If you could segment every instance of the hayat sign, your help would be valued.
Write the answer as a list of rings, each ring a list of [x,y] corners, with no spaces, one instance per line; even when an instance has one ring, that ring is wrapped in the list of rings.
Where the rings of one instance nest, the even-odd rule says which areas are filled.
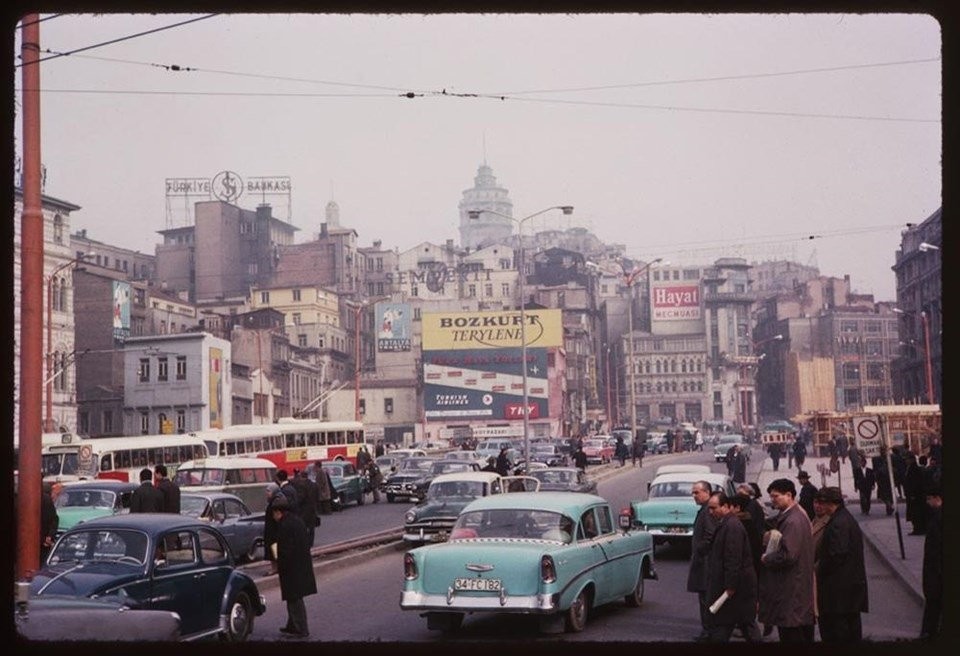
[[[701,318],[700,291],[699,285],[682,285],[678,286],[666,286],[654,287],[651,291],[652,313],[652,320],[657,321],[684,320],[697,320]]]

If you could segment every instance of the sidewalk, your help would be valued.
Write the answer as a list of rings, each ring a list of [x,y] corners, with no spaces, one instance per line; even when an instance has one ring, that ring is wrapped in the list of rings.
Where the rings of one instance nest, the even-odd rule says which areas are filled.
[[[846,501],[846,505],[851,514],[859,521],[865,542],[896,575],[906,589],[922,605],[924,600],[922,590],[922,572],[924,537],[909,535],[912,526],[905,518],[905,502],[896,504],[897,513],[887,516],[884,503],[877,500],[875,491],[869,515],[863,515],[860,510],[858,494],[853,485],[853,476],[849,461],[841,465],[839,474],[829,472],[829,457],[807,457],[802,468],[810,474],[812,484],[819,488],[825,486],[839,486]],[[781,458],[779,470],[773,471],[771,458],[766,457],[755,477],[765,499],[767,486],[776,478],[789,478],[799,487],[799,483],[796,479],[797,468],[787,469],[787,458]],[[900,532],[902,536],[904,557],[902,558],[896,518],[899,513]],[[827,472],[825,478],[821,473],[821,467]]]

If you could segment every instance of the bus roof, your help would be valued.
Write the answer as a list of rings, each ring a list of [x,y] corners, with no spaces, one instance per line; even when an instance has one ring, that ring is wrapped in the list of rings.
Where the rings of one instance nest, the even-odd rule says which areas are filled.
[[[113,437],[84,438],[81,442],[101,449],[122,448],[144,448],[204,444],[202,440],[191,434],[158,434],[156,435],[144,435]]]
[[[243,457],[210,457],[205,459],[184,461],[178,468],[178,470],[191,469],[232,469],[255,468],[265,468],[276,469],[276,465],[272,462],[263,458]]]

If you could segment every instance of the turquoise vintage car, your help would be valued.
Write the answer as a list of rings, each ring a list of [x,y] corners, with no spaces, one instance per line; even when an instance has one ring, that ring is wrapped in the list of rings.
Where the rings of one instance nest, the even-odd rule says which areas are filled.
[[[329,473],[331,480],[338,495],[338,504],[341,508],[349,503],[354,502],[358,505],[364,505],[364,495],[370,491],[369,480],[357,470],[353,464],[341,461],[323,462],[322,468]]]
[[[677,465],[655,476],[648,489],[648,498],[644,501],[634,501],[631,503],[634,525],[651,533],[655,544],[676,543],[689,548],[695,518],[699,507],[692,496],[692,487],[695,482],[702,480],[708,482],[714,491],[724,491],[729,497],[736,493],[731,478],[725,474],[704,471],[704,466],[691,466],[685,471],[677,471]]]
[[[112,480],[96,480],[65,484],[54,502],[58,516],[58,535],[82,523],[96,518],[129,512],[130,500],[133,493],[139,486],[139,484]]]
[[[599,496],[567,492],[520,492],[482,497],[468,504],[458,517],[447,542],[413,549],[404,556],[404,585],[400,602],[401,609],[415,611],[426,616],[428,630],[457,631],[467,613],[513,613],[539,615],[541,631],[583,631],[592,608],[622,600],[629,606],[639,606],[644,598],[645,579],[656,579],[651,535],[630,525],[629,516],[615,517],[607,501]]]

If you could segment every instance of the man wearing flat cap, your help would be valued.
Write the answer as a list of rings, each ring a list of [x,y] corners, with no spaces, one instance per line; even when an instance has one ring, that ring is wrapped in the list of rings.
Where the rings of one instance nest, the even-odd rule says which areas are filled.
[[[813,521],[815,515],[814,511],[813,502],[817,489],[810,481],[810,476],[806,471],[800,470],[796,476],[800,484],[800,488],[797,502],[806,513],[809,519]]]
[[[868,612],[868,598],[864,559],[863,536],[858,523],[846,508],[839,487],[825,487],[816,492],[815,499],[829,518],[821,542],[820,557],[815,569],[819,628],[821,641],[825,643],[850,643],[862,640],[861,613]]]

